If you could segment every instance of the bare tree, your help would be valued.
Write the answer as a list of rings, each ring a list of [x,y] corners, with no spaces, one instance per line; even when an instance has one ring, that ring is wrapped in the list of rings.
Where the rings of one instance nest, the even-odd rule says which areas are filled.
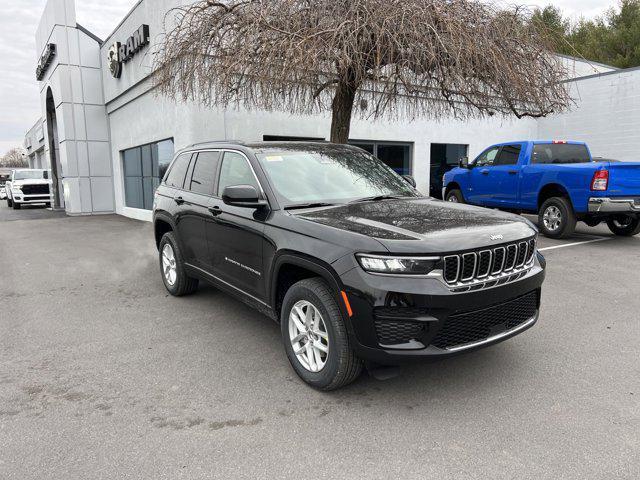
[[[28,166],[28,162],[24,150],[20,148],[12,148],[5,153],[0,160],[0,167],[12,167],[23,168]]]
[[[450,116],[461,119],[497,114],[512,114],[519,118],[544,116],[565,109],[570,102],[563,80],[566,73],[557,59],[550,54],[545,35],[530,22],[530,11],[521,7],[502,10],[490,4],[473,0],[209,0],[173,9],[167,16],[166,34],[155,57],[155,80],[160,92],[174,98],[199,100],[207,105],[242,105],[248,108],[278,109],[293,113],[332,112],[331,142],[345,143],[348,139],[352,115],[356,113],[366,118],[377,118],[384,114],[394,118],[439,117]]]

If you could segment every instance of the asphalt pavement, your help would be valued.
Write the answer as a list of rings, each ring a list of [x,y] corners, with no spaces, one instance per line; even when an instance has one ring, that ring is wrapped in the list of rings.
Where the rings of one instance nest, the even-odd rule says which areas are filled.
[[[606,229],[581,227],[574,238],[563,241],[540,240],[549,264],[540,320],[532,329],[499,345],[452,359],[407,367],[398,377],[381,382],[365,375],[348,387],[332,393],[320,393],[301,383],[287,362],[276,324],[217,289],[203,285],[193,297],[173,298],[166,293],[160,277],[151,225],[118,216],[70,217],[25,211],[20,219],[0,201],[0,479],[274,479],[326,478],[337,479],[640,479],[640,238],[613,238]]]

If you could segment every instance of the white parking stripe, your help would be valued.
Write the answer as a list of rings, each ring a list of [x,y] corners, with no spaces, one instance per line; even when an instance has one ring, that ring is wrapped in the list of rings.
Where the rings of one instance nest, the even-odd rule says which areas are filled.
[[[545,251],[555,249],[580,245],[604,241],[611,240],[615,237],[601,237],[603,238],[598,238],[590,240],[583,241],[581,242],[577,242],[566,244],[552,246],[548,247],[540,248],[537,250],[541,251]]]

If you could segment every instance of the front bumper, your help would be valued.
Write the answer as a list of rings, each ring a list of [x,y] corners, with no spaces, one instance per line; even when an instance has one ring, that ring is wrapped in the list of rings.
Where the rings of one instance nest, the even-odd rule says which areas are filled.
[[[608,213],[627,214],[640,213],[640,197],[632,198],[633,197],[621,198],[599,197],[590,197],[588,203],[588,209],[589,213]]]
[[[42,204],[51,202],[51,198],[50,194],[33,194],[29,195],[19,194],[13,193],[13,202],[20,204]]]
[[[502,285],[469,292],[455,293],[440,281],[433,278],[413,278],[371,275],[356,267],[342,275],[342,279],[348,294],[353,312],[349,324],[353,347],[361,358],[382,364],[397,364],[415,360],[439,358],[485,347],[513,337],[534,325],[538,319],[540,299],[540,290],[544,277],[544,259],[537,254],[532,266],[524,275],[512,282]]]

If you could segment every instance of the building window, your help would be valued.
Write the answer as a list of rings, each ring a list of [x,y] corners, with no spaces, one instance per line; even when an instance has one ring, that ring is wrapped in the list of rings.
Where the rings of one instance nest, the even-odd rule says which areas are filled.
[[[397,173],[401,175],[411,175],[411,165],[412,143],[383,142],[360,140],[349,140],[350,144],[361,148],[375,156],[381,160],[390,167]]]
[[[122,151],[124,179],[125,203],[127,207],[152,210],[154,192],[164,176],[173,156],[174,150],[173,139],[169,139],[132,148]]]
[[[430,150],[430,196],[436,198],[442,199],[442,195],[443,177],[445,173],[458,165],[460,159],[467,156],[468,149],[468,145],[462,144],[454,144],[432,143]]]

